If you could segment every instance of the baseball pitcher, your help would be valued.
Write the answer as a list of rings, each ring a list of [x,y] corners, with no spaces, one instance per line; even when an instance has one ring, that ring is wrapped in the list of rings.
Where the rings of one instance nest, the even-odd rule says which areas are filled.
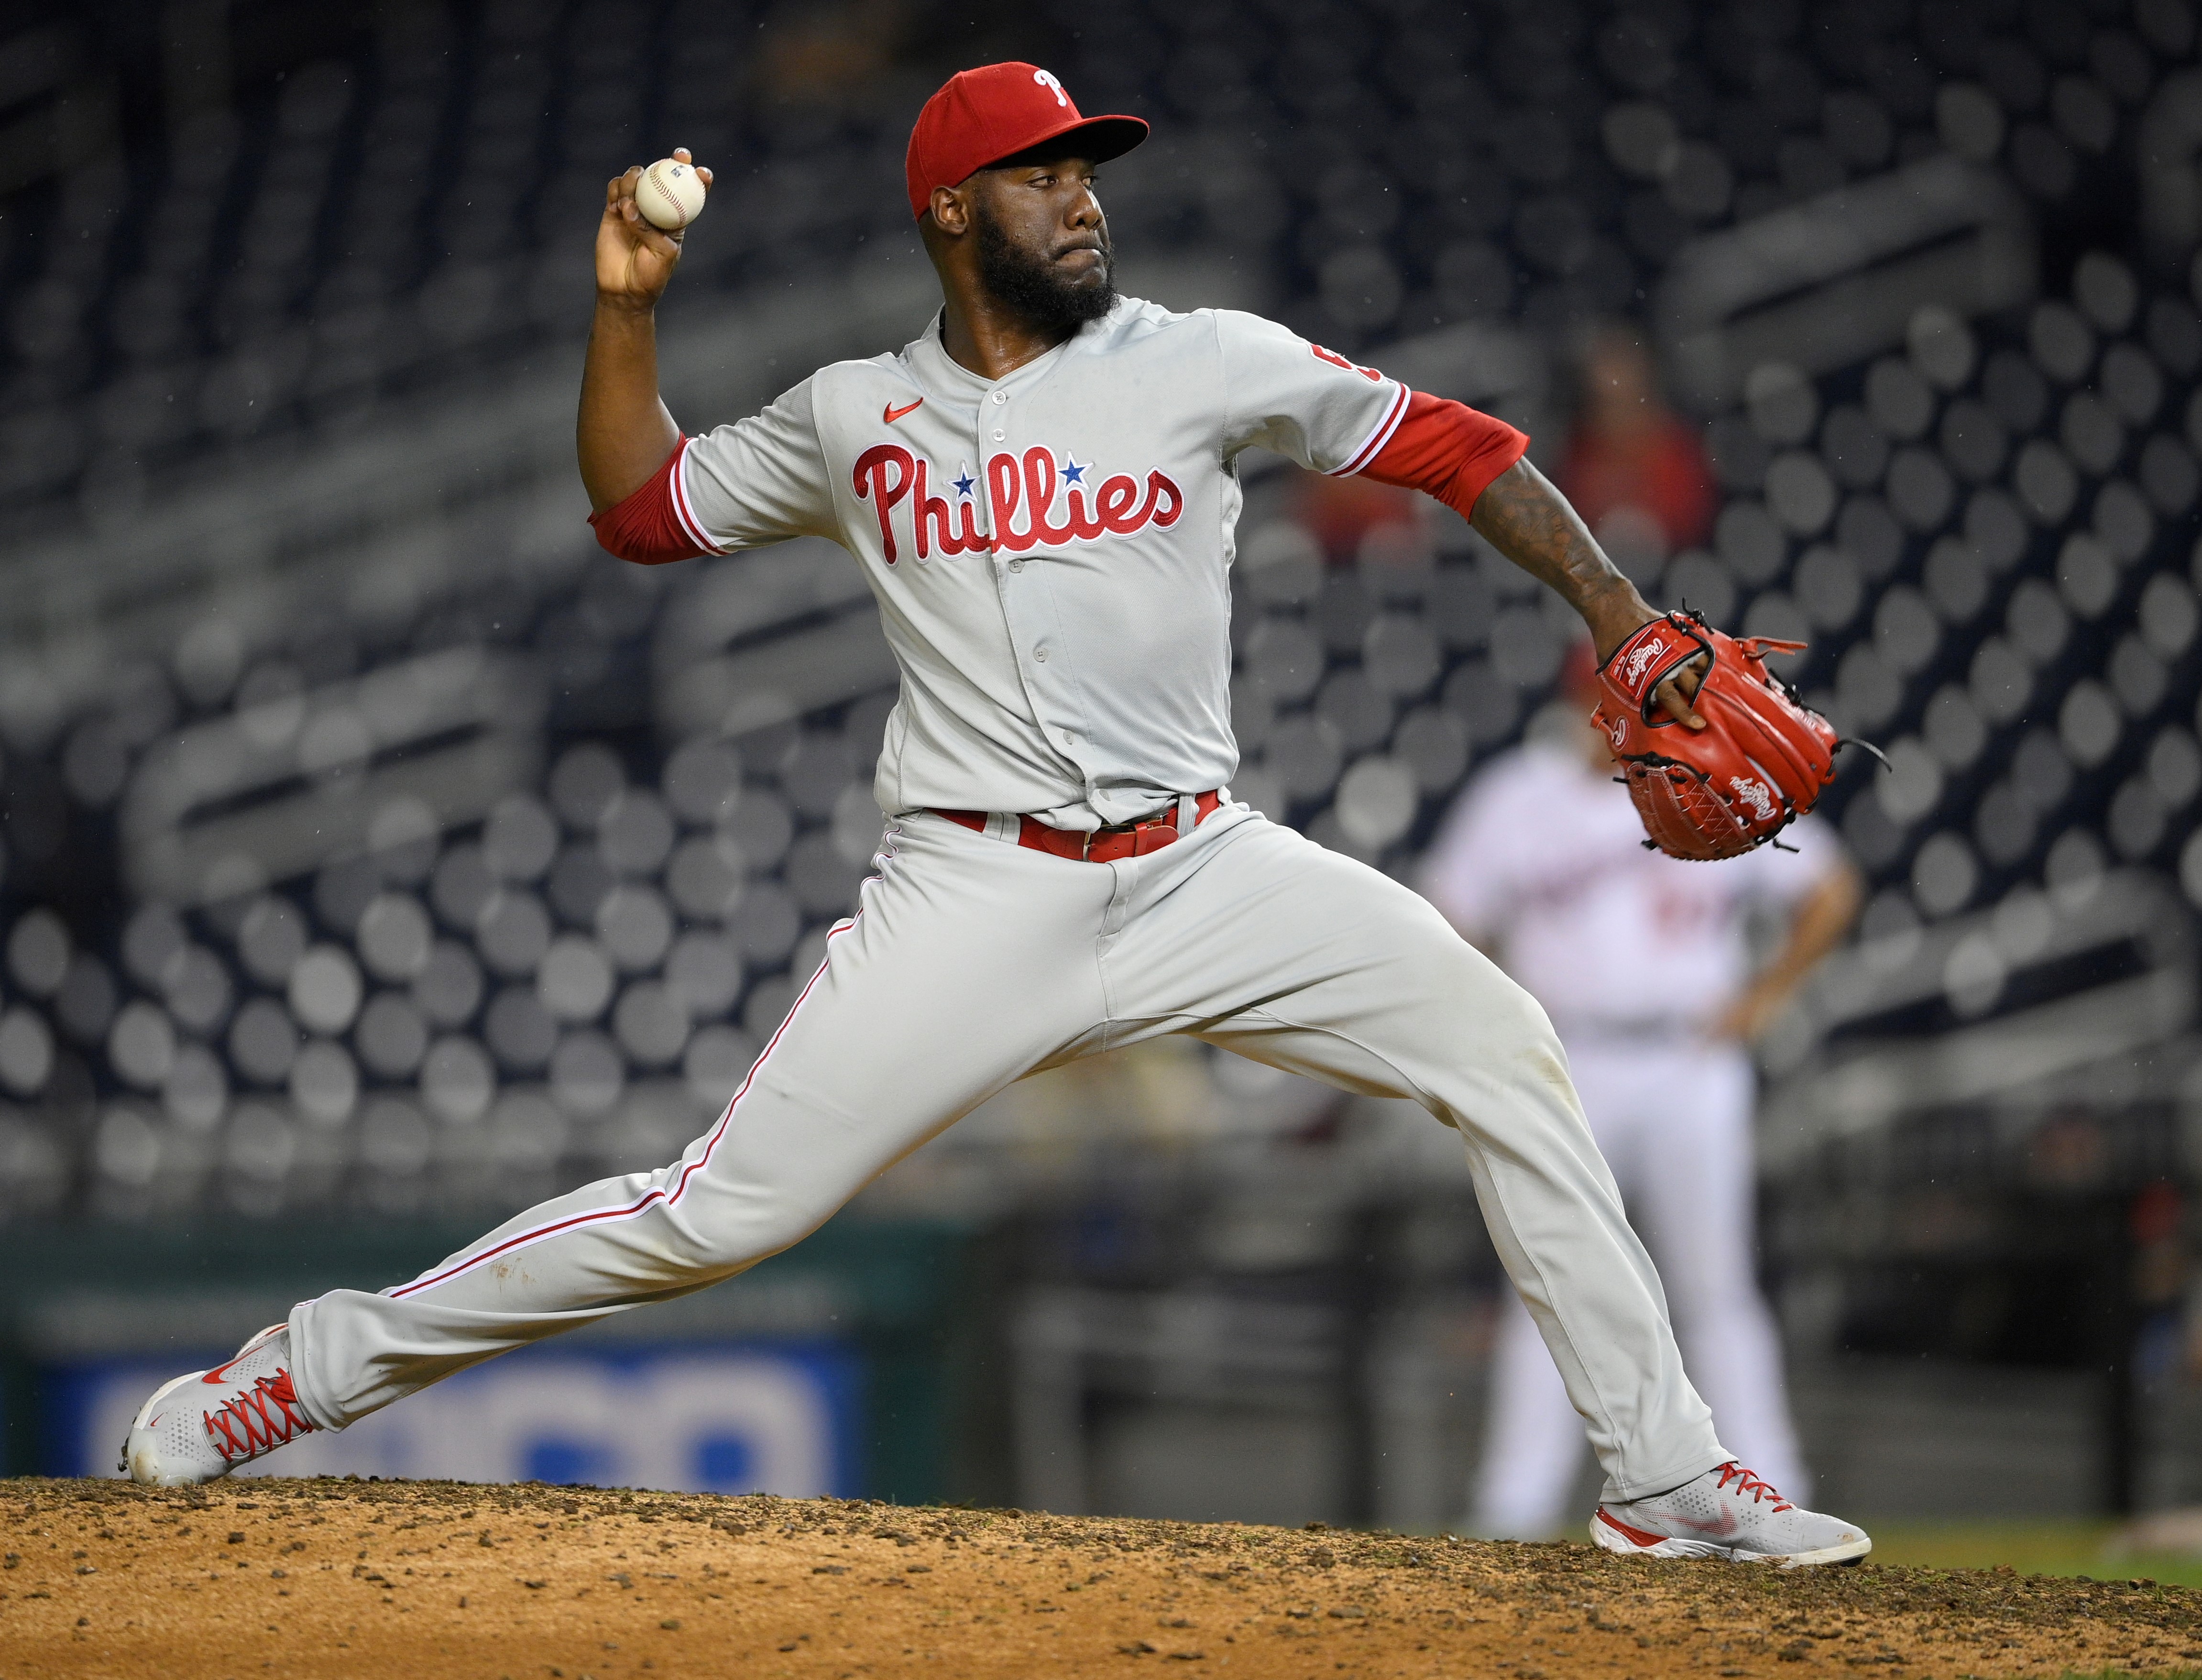
[[[658,398],[654,307],[676,268],[681,242],[640,218],[633,171],[610,184],[597,242],[598,303],[580,399],[579,462],[600,542],[628,562],[668,563],[811,535],[832,539],[863,569],[901,670],[874,787],[886,820],[873,874],[790,1015],[712,1127],[663,1170],[594,1183],[520,1215],[410,1282],[376,1294],[342,1289],[303,1303],[216,1371],[176,1378],[147,1400],[124,1448],[130,1473],[148,1484],[203,1483],[313,1429],[339,1429],[459,1369],[584,1323],[711,1285],[802,1241],[862,1187],[1010,1082],[1069,1060],[1175,1032],[1353,1090],[1416,1099],[1463,1139],[1490,1232],[1581,1412],[1607,1478],[1592,1532],[1612,1551],[1811,1564],[1854,1561],[1871,1543],[1857,1527],[1795,1507],[1734,1459],[1682,1371],[1657,1276],[1625,1218],[1544,1011],[1411,890],[1234,802],[1228,634],[1240,451],[1259,445],[1318,470],[1419,488],[1461,511],[1496,547],[1576,605],[1602,652],[1632,647],[1629,693],[1646,737],[1664,744],[1722,728],[1699,710],[1727,651],[1658,619],[1533,466],[1515,429],[1236,311],[1175,313],[1117,293],[1095,169],[1144,139],[1137,117],[1084,118],[1052,74],[1013,62],[957,74],[922,109],[906,154],[910,208],[942,286],[944,306],[902,350],[821,368],[753,417],[686,438]]]

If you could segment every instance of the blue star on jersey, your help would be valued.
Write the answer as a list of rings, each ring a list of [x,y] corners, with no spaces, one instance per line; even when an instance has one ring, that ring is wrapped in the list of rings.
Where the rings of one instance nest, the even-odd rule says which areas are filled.
[[[1061,475],[1066,485],[1082,484],[1084,474],[1091,463],[1084,465],[1075,463],[1075,458],[1066,454]]]
[[[952,481],[960,498],[971,499],[975,481],[969,474],[968,463],[959,463],[959,476]]]

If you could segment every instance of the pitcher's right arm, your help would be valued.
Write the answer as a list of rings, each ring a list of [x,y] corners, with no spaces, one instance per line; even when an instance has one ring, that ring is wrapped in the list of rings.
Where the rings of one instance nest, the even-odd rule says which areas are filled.
[[[593,510],[599,514],[619,504],[654,477],[680,442],[680,433],[658,393],[654,311],[680,256],[682,233],[660,230],[641,217],[633,192],[642,172],[638,166],[609,182],[596,242],[596,308],[586,355],[576,427],[579,469]],[[696,175],[709,187],[712,173],[699,168]],[[680,162],[692,161],[683,148],[672,154]]]

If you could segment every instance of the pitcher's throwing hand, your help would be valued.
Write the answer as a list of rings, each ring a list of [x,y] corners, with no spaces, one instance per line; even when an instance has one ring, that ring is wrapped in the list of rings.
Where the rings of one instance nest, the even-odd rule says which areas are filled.
[[[645,215],[636,197],[645,171],[636,165],[607,183],[605,205],[596,244],[596,272],[598,301],[614,300],[642,309],[653,308],[667,286],[678,263],[686,233],[686,224],[668,228]],[[714,180],[710,169],[694,165],[687,148],[677,148],[671,156],[675,162],[693,167],[694,178],[708,190]]]

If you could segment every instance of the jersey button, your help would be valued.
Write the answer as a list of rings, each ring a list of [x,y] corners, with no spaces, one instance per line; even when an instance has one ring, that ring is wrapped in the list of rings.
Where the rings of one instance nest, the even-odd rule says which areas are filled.
[[[1039,663],[1045,663],[1050,656],[1046,646],[1041,646],[1035,649],[1033,656],[1035,660]]]
[[[993,431],[992,435],[993,439],[998,442],[1004,440],[1005,437],[1005,433],[1003,429],[998,428]]]
[[[998,390],[992,393],[992,399],[997,405],[1005,404],[1008,400],[1007,392]]]
[[[1013,573],[1018,573],[1023,569],[1025,563],[1021,557],[1010,560],[1008,563],[1008,569]]]

